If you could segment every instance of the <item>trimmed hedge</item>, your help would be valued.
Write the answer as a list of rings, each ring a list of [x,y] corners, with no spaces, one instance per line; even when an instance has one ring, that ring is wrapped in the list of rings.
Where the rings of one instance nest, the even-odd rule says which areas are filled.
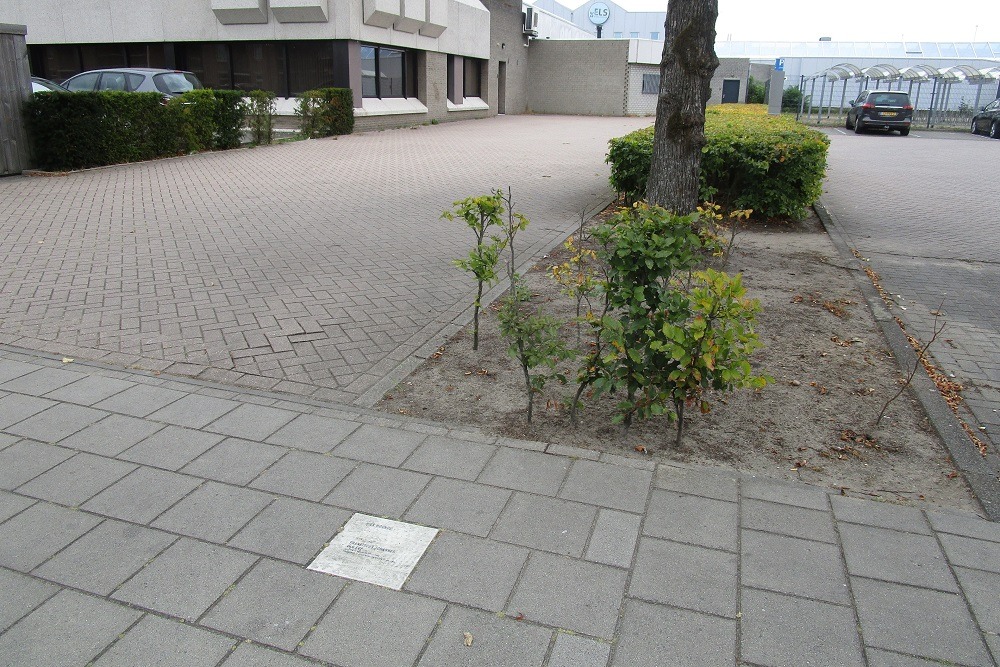
[[[703,150],[701,169],[701,198],[734,209],[751,209],[761,217],[800,217],[821,195],[829,140],[824,134],[800,124],[791,118],[768,116],[765,107],[754,105],[724,105],[706,109],[706,145]],[[652,154],[653,128],[649,127],[611,140],[607,160],[611,165],[611,184],[630,201],[644,198]]]
[[[25,104],[25,117],[36,165],[45,170],[67,170],[146,160],[201,150],[238,146],[245,115],[241,94],[237,91],[196,90],[172,99],[164,106],[161,93],[131,93],[110,91],[70,93],[42,93],[34,95]]]
[[[300,95],[296,111],[300,119],[301,131],[306,137],[311,138],[350,134],[354,129],[353,91],[348,88],[323,88],[304,92]]]

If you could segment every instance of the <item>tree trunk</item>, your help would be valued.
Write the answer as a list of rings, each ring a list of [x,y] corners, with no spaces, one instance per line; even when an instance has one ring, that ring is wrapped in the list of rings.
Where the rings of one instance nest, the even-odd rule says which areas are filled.
[[[711,92],[711,80],[719,62],[714,50],[716,20],[718,15],[718,0],[669,0],[665,25],[665,40],[661,63],[661,78],[657,108],[651,169],[647,186],[647,200],[683,216],[695,210],[698,204],[701,151],[705,143],[704,132],[705,108]]]

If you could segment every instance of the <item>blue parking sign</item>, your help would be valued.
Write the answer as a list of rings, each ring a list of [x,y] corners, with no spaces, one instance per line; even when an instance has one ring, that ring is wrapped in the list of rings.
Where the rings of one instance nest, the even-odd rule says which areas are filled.
[[[784,58],[776,58],[774,68],[777,71],[784,71],[784,65],[785,63]]]

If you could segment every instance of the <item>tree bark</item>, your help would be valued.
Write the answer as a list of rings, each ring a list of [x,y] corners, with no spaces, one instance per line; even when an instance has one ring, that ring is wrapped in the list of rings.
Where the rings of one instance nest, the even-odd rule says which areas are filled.
[[[718,15],[718,0],[669,0],[665,25],[665,40],[660,69],[661,74],[650,175],[647,186],[647,200],[683,216],[693,211],[698,204],[701,152],[705,142],[704,132],[705,108],[711,92],[711,80],[719,62],[714,50],[715,26]]]

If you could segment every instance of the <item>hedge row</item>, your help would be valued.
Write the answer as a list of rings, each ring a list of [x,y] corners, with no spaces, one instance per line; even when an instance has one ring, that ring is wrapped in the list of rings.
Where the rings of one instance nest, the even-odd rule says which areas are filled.
[[[296,112],[299,116],[302,134],[310,138],[350,134],[354,129],[353,92],[348,88],[323,88],[304,92],[300,95]]]
[[[765,107],[756,105],[724,105],[706,109],[706,145],[703,151],[701,169],[701,198],[731,209],[751,209],[760,217],[800,217],[821,195],[829,140],[825,135],[798,123],[793,118],[768,116]],[[651,127],[611,140],[607,160],[611,165],[611,184],[630,201],[644,198],[652,154],[653,131]]]
[[[239,147],[246,112],[241,93],[237,91],[197,90],[172,99],[165,105],[160,93],[93,92],[36,94],[25,104],[25,116],[36,164],[45,170],[66,170],[145,160],[203,150]]]

